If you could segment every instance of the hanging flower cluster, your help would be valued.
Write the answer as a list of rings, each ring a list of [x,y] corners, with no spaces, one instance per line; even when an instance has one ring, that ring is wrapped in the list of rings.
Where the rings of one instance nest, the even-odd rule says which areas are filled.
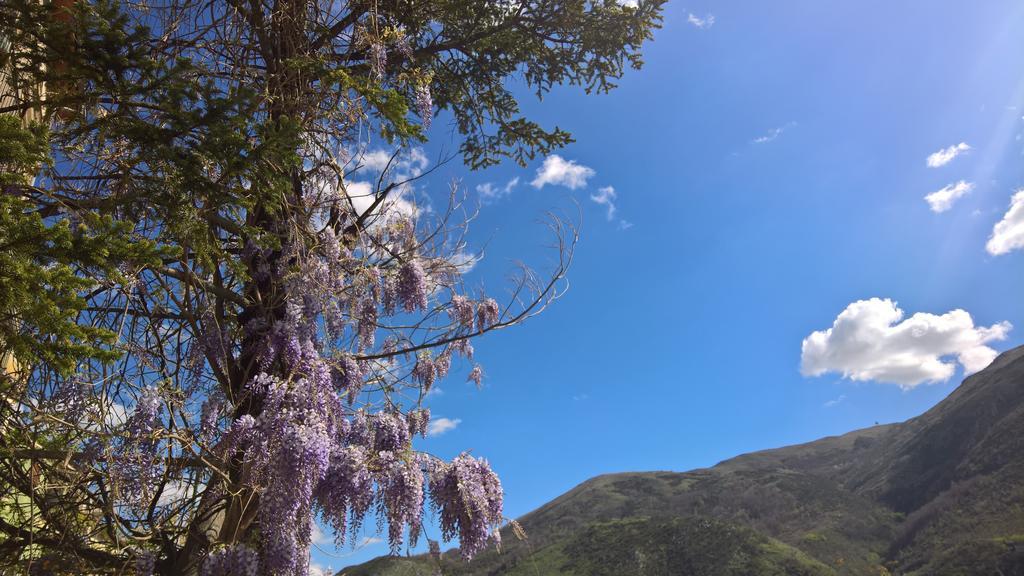
[[[279,228],[237,240],[238,274],[228,285],[241,300],[218,305],[209,293],[196,295],[175,350],[178,365],[155,363],[145,377],[102,388],[97,377],[61,380],[46,400],[79,430],[100,432],[84,435],[79,461],[108,476],[117,520],[126,535],[142,534],[145,527],[203,515],[217,530],[207,525],[192,569],[202,576],[307,576],[315,522],[331,527],[338,546],[352,542],[371,516],[396,555],[422,538],[425,507],[434,508],[441,523],[443,541],[458,538],[463,556],[470,559],[494,539],[502,516],[502,486],[485,461],[464,454],[448,463],[418,451],[414,444],[429,434],[432,413],[422,402],[441,379],[460,369],[479,387],[484,371],[474,363],[473,337],[507,324],[509,314],[492,298],[465,290],[460,269],[450,263],[463,246],[421,229],[420,213],[407,204],[382,202],[360,214],[343,190],[323,188],[289,202]],[[172,547],[158,547],[155,540],[129,537],[123,553],[143,575],[180,565]],[[99,390],[117,390],[112,396],[98,397]]]
[[[148,387],[142,390],[134,410],[125,425],[125,430],[120,442],[113,447],[110,466],[111,475],[120,494],[121,503],[138,508],[144,506],[150,498],[163,470],[163,462],[161,448],[163,444],[160,435],[164,429],[161,417],[163,410],[163,399],[158,389],[154,387]]]
[[[427,501],[441,514],[444,538],[459,537],[464,556],[470,558],[488,543],[501,519],[501,486],[485,462],[463,455],[449,465],[412,449],[413,436],[425,436],[430,422],[429,408],[396,404],[388,391],[403,386],[418,388],[422,396],[451,371],[453,357],[472,358],[473,348],[468,337],[499,322],[500,310],[493,299],[474,300],[449,288],[454,279],[448,266],[435,277],[433,260],[418,255],[413,220],[400,215],[369,228],[373,248],[347,248],[329,227],[312,244],[288,243],[278,251],[251,249],[249,259],[256,275],[279,279],[284,297],[276,314],[245,324],[246,336],[256,341],[258,371],[231,401],[221,395],[210,395],[200,408],[200,437],[221,439],[215,448],[220,457],[241,463],[240,485],[259,492],[258,537],[209,554],[202,574],[307,575],[312,519],[319,517],[334,530],[338,546],[353,537],[372,511],[386,533],[393,554],[416,543],[421,533],[424,506]],[[412,344],[404,330],[391,328],[376,351],[377,333],[389,322],[401,325],[428,311],[433,301],[452,320],[438,345],[403,353]],[[138,421],[141,425],[153,407],[140,402]],[[369,411],[373,398],[386,400],[382,407]],[[216,429],[227,422],[226,430],[218,435]],[[449,301],[437,301],[447,291]]]
[[[199,576],[257,576],[259,567],[258,554],[255,550],[243,544],[239,544],[213,552],[205,559]]]
[[[498,529],[502,517],[503,491],[499,480],[490,468],[486,460],[474,458],[463,453],[450,463],[437,463],[430,476],[432,504],[439,510],[442,534],[447,539],[458,536],[461,543],[461,552],[464,558],[470,559],[484,547],[489,540],[501,538]]]
[[[431,506],[442,520],[442,541],[456,538],[468,559],[494,539],[501,516],[501,484],[485,462],[465,455],[447,463],[420,451],[432,423],[426,399],[449,374],[482,384],[472,339],[535,315],[558,296],[574,241],[554,218],[559,256],[547,280],[523,268],[502,305],[462,278],[478,259],[465,252],[471,215],[454,185],[447,206],[427,201],[420,187],[431,163],[419,147],[382,155],[357,147],[377,137],[403,147],[425,138],[436,106],[460,107],[445,70],[451,54],[433,51],[438,13],[412,23],[403,7],[340,3],[260,5],[245,13],[219,5],[196,20],[188,3],[119,9],[122,3],[88,3],[71,18],[54,19],[46,5],[23,1],[26,10],[2,11],[6,23],[29,14],[26,30],[71,40],[85,63],[100,44],[119,53],[118,81],[110,83],[103,66],[70,66],[100,97],[70,103],[44,149],[31,199],[48,228],[71,224],[73,241],[57,253],[89,246],[94,234],[111,227],[111,245],[68,269],[70,314],[78,324],[70,350],[103,348],[66,367],[40,361],[16,387],[7,435],[31,448],[31,466],[9,465],[29,506],[29,525],[83,573],[121,572],[259,576],[307,576],[316,523],[330,525],[340,546],[373,519],[396,555],[424,536],[424,509]],[[562,144],[566,134],[556,131],[536,142],[482,138],[474,103],[460,132],[471,139],[463,151],[471,165],[486,166],[503,153],[545,152]],[[26,63],[51,58],[49,44],[26,48]],[[498,69],[488,90],[509,107]],[[508,117],[503,128],[534,127],[527,119]]]

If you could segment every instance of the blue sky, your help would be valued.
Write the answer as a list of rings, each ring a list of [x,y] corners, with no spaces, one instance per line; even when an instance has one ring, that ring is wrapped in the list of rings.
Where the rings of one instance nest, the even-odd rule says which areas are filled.
[[[464,369],[440,384],[443,393],[431,397],[433,414],[459,423],[418,446],[447,459],[466,449],[489,459],[504,481],[508,517],[523,515],[594,475],[617,471],[684,470],[708,466],[740,453],[791,444],[918,415],[946,396],[962,380],[964,365],[985,362],[986,347],[1000,352],[1024,342],[1024,241],[1024,195],[1013,212],[1010,199],[1024,184],[1024,5],[1017,0],[961,1],[731,1],[667,4],[664,27],[645,49],[645,69],[627,75],[611,95],[589,96],[568,87],[523,107],[537,121],[570,130],[578,142],[557,153],[562,160],[591,170],[549,170],[551,183],[535,187],[543,158],[524,169],[510,163],[474,174],[453,161],[432,174],[424,189],[442,195],[453,177],[476,199],[478,186],[500,190],[515,177],[519,183],[498,198],[485,199],[469,240],[487,253],[467,278],[499,295],[515,259],[541,268],[551,257],[540,218],[547,209],[582,214],[582,232],[566,295],[539,318],[476,342],[477,357],[487,373],[482,391],[462,382]],[[354,552],[323,546],[313,554],[316,564],[338,568],[386,553],[386,544],[370,544]],[[430,158],[459,145],[446,116],[437,119],[424,150]],[[801,368],[803,339],[833,326],[841,312],[858,302],[817,346]],[[609,217],[605,186],[614,188],[615,215]],[[890,304],[889,299],[906,313],[899,324]]]

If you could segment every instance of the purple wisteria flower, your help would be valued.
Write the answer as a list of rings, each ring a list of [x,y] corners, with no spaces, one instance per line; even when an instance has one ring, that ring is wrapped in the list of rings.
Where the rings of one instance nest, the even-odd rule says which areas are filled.
[[[414,56],[413,51],[412,38],[404,33],[395,43],[395,47],[405,60],[411,60]]]
[[[371,448],[374,440],[374,432],[370,425],[370,420],[364,410],[359,410],[350,421],[350,426],[346,439],[349,445]]]
[[[428,82],[422,82],[416,88],[415,98],[417,111],[421,119],[422,124],[425,129],[430,128],[433,112],[433,104],[430,86]]]
[[[478,388],[481,386],[483,375],[482,368],[478,365],[475,365],[467,377],[467,381],[473,381]]]
[[[351,532],[354,536],[361,527],[365,516],[374,500],[373,479],[370,473],[367,451],[363,446],[351,445],[346,447],[336,447],[331,457],[329,468],[317,491],[317,500],[325,520],[335,530],[335,540],[339,547],[344,545],[346,533]]]
[[[374,344],[378,320],[376,302],[371,298],[365,298],[359,306],[358,317],[358,333],[360,346],[365,349],[371,348]]]
[[[200,576],[257,576],[259,567],[258,554],[255,550],[244,544],[237,544],[210,553],[204,562],[200,571]]]
[[[263,398],[264,409],[257,421],[254,443],[249,451],[253,482],[262,486],[260,520],[262,526],[273,526],[274,529],[261,531],[261,563],[269,574],[306,574],[314,493],[327,472],[336,431],[334,424],[340,417],[338,404],[331,401],[335,394],[327,378],[306,378],[294,383],[270,377]]]
[[[468,338],[462,338],[451,343],[449,348],[450,350],[459,354],[463,357],[468,359],[472,359],[474,352],[474,348]]]
[[[479,303],[477,311],[477,320],[478,330],[483,330],[493,325],[498,322],[500,315],[500,308],[497,302],[493,298],[488,298]]]
[[[368,55],[370,62],[372,72],[378,78],[383,78],[387,64],[387,49],[382,40],[375,38],[371,38],[368,47]]]
[[[147,550],[141,550],[136,553],[135,560],[135,576],[152,576],[154,572],[156,560],[156,555],[153,551]]]
[[[115,451],[112,472],[119,486],[122,500],[130,505],[141,506],[152,494],[153,488],[161,474],[160,443],[159,433],[163,426],[161,417],[163,410],[163,399],[158,388],[148,387],[141,391],[135,409],[126,423],[124,438]]]
[[[413,381],[423,386],[424,391],[429,391],[434,383],[436,376],[436,367],[429,351],[421,351],[417,356],[416,363],[411,374]]]
[[[409,260],[400,268],[397,290],[399,300],[405,312],[411,313],[427,308],[427,287],[426,274],[420,262],[416,260]]]
[[[399,300],[399,295],[398,282],[393,275],[389,274],[382,278],[381,283],[381,303],[385,316],[392,316],[396,313]]]
[[[222,411],[225,405],[225,401],[222,395],[218,393],[213,393],[202,404],[200,412],[200,436],[205,439],[211,439],[217,429],[218,422]]]
[[[437,378],[445,378],[449,373],[451,365],[451,354],[450,350],[446,349],[434,360],[434,368]]]
[[[349,404],[353,404],[355,400],[362,388],[366,374],[366,368],[362,363],[351,356],[346,355],[339,360],[338,365],[331,372],[332,380],[337,391],[347,393]]]
[[[92,387],[86,379],[76,377],[63,380],[51,398],[57,411],[63,415],[65,420],[70,423],[80,423],[86,415],[92,400]]]
[[[380,473],[377,479],[379,488],[378,513],[387,519],[389,545],[393,554],[397,554],[404,543],[405,527],[409,528],[409,544],[415,547],[421,528],[424,498],[424,483],[423,472],[418,458],[412,456],[402,457],[386,451],[378,453]]]
[[[161,425],[160,417],[163,411],[163,399],[158,389],[154,387],[148,387],[142,390],[133,414],[128,423],[128,432],[130,437],[141,438],[152,435]]]
[[[389,336],[390,337],[386,338],[381,348],[381,354],[389,356],[393,356],[397,354],[398,350],[398,344],[399,344],[397,339]]]
[[[253,442],[255,438],[257,422],[251,415],[247,414],[241,416],[233,422],[225,435],[225,443],[224,447],[226,451],[237,450],[244,450]]]
[[[474,319],[474,308],[472,302],[464,296],[456,294],[452,296],[451,303],[448,313],[457,324],[461,327],[472,330]]]
[[[490,468],[486,460],[474,458],[464,452],[450,463],[436,463],[430,473],[430,500],[438,512],[442,534],[446,540],[459,536],[461,554],[467,560],[476,555],[493,538],[502,520],[503,492],[500,481]]]
[[[430,410],[391,395],[414,383],[425,393],[450,371],[454,355],[471,359],[474,351],[468,335],[499,323],[501,310],[493,299],[474,300],[454,293],[447,311],[454,340],[436,338],[434,347],[420,347],[419,334],[405,321],[380,323],[381,318],[427,311],[434,287],[447,281],[429,256],[419,257],[415,220],[395,212],[365,231],[372,241],[347,247],[330,227],[283,243],[280,249],[246,252],[281,283],[262,317],[245,320],[241,347],[229,348],[232,340],[209,319],[213,334],[200,337],[202,356],[226,359],[234,352],[251,354],[249,368],[255,374],[241,388],[208,395],[201,407],[196,431],[217,460],[240,465],[229,481],[216,488],[224,499],[243,487],[259,495],[258,517],[252,528],[237,534],[238,542],[216,543],[200,567],[200,576],[308,576],[312,521],[319,518],[333,529],[338,546],[357,534],[372,509],[381,527],[385,524],[392,553],[419,538],[428,484],[430,501],[439,512],[444,538],[460,537],[464,557],[470,558],[492,539],[501,520],[502,486],[485,461],[463,454],[448,465],[413,451],[413,437],[426,435],[431,417]],[[123,491],[139,503],[162,464],[158,452],[165,403],[179,397],[162,398],[156,388],[144,390],[122,436],[107,453],[119,455],[138,487],[125,480]],[[382,40],[367,37],[367,58],[377,74],[385,75],[388,53]],[[433,110],[429,83],[415,93],[426,126]],[[476,365],[468,378],[479,386],[483,371]],[[311,197],[310,210],[321,210],[320,200]],[[348,212],[343,201],[334,207]]]
[[[431,416],[431,412],[429,408],[420,408],[422,409],[412,410],[407,414],[406,419],[410,435],[420,435],[422,438],[426,436],[427,431]]]
[[[382,412],[375,415],[373,422],[374,434],[374,450],[378,452],[386,451],[391,452],[398,452],[406,450],[409,445],[410,439],[408,426],[401,416],[395,413]]]

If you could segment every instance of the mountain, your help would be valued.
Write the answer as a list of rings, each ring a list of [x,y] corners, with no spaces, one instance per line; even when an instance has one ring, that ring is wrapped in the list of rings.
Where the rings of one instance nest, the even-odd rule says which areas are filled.
[[[423,555],[409,558],[383,557],[339,572],[346,576],[433,575],[437,569],[450,575],[654,575],[677,574],[726,575],[1024,575],[1024,346],[1001,354],[988,368],[967,378],[952,394],[927,412],[903,423],[877,426],[804,444],[741,455],[710,468],[681,473],[661,472],[611,474],[593,478],[518,520],[528,537],[519,541],[508,527],[503,532],[503,551],[490,551],[465,564],[450,550],[439,561]]]

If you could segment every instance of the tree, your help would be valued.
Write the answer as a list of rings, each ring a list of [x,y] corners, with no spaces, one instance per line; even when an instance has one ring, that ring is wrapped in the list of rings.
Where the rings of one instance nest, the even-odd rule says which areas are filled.
[[[0,33],[10,40],[9,72],[15,80],[48,87],[1,109],[0,114],[42,108],[52,125],[36,182],[4,182],[5,218],[30,219],[36,236],[55,235],[55,252],[15,246],[2,253],[25,264],[10,291],[30,294],[9,306],[20,317],[3,341],[23,340],[33,370],[23,385],[5,392],[0,498],[0,548],[10,564],[53,573],[306,574],[313,517],[334,527],[339,544],[372,512],[386,525],[393,552],[418,540],[425,498],[438,510],[444,539],[457,537],[467,559],[487,544],[501,522],[502,486],[485,461],[465,453],[449,463],[413,450],[412,436],[424,433],[430,416],[423,398],[456,360],[472,362],[474,338],[524,321],[558,297],[576,238],[574,229],[552,220],[559,260],[543,277],[522,267],[504,304],[464,285],[465,231],[474,214],[455,188],[443,208],[423,210],[424,195],[413,186],[424,174],[412,148],[436,113],[447,110],[464,139],[459,152],[472,169],[510,158],[520,163],[570,142],[569,133],[524,119],[507,81],[518,76],[539,97],[559,83],[607,92],[628,66],[640,67],[640,46],[659,24],[662,0],[641,0],[635,7],[604,1],[423,0],[324,2],[290,0],[44,3],[14,0],[0,8]],[[395,152],[377,162],[380,174],[371,189],[353,183],[366,133],[378,134]],[[33,298],[57,295],[61,315],[56,323],[32,307]],[[59,287],[45,276],[55,262],[68,280]],[[468,376],[479,384],[482,368],[474,365]]]

